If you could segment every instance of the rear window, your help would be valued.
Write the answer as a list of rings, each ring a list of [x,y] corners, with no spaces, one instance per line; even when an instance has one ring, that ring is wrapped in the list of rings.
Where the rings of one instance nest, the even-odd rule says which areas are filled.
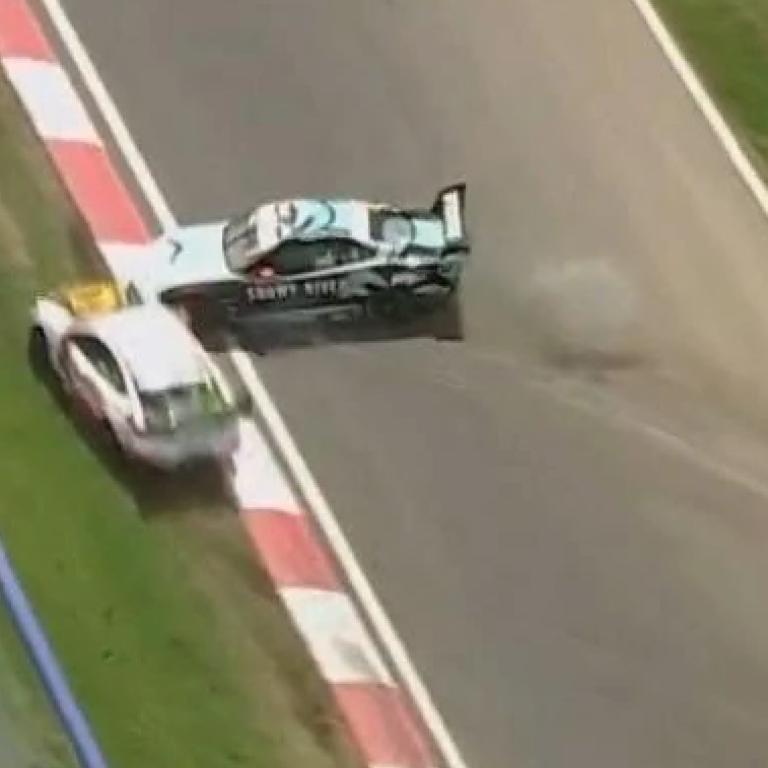
[[[402,212],[383,210],[376,210],[371,213],[370,220],[371,235],[373,239],[386,243],[399,251],[438,251],[445,247],[444,223],[438,218],[429,214],[422,214],[416,215],[411,212]]]

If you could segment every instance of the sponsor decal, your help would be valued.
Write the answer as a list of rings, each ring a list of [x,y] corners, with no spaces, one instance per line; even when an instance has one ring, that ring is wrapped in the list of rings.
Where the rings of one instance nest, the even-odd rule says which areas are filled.
[[[348,281],[343,278],[328,278],[288,283],[277,283],[251,284],[247,286],[247,297],[250,302],[275,302],[286,301],[299,298],[316,299],[331,298],[345,294],[348,290]]]

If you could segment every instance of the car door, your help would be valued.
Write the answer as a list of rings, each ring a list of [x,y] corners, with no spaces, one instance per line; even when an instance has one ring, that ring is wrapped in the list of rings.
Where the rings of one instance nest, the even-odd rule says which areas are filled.
[[[63,346],[63,365],[68,387],[74,399],[94,418],[98,420],[108,419],[112,425],[125,422],[131,413],[127,382],[119,363],[107,346],[99,339],[90,335],[79,333],[67,337]]]
[[[253,281],[249,290],[253,300],[272,311],[304,310],[344,304],[358,297],[357,282],[354,277],[365,270],[366,265],[375,261],[375,252],[358,243],[342,239],[328,239],[312,241],[288,241],[258,261],[252,272]]]
[[[306,308],[309,304],[304,289],[304,280],[314,272],[317,248],[315,243],[291,240],[283,243],[274,250],[259,259],[250,272],[251,281],[248,287],[248,297],[250,302],[259,306],[262,311],[279,313]]]

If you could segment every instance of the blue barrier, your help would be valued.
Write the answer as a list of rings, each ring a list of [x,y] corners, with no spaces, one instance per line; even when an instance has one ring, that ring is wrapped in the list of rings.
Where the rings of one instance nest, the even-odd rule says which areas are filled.
[[[109,768],[86,719],[76,701],[32,607],[23,590],[1,540],[0,541],[0,590],[16,627],[40,677],[50,700],[67,734],[82,768]]]

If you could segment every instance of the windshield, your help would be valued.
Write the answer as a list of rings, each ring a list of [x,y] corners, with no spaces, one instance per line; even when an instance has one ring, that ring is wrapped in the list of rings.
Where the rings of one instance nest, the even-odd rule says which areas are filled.
[[[369,215],[370,231],[372,239],[389,245],[400,251],[407,249],[413,242],[415,238],[415,226],[411,215],[388,209],[372,209]]]
[[[147,431],[158,432],[168,432],[190,425],[214,421],[233,412],[213,380],[202,383],[154,392],[140,392],[139,397],[143,409]]]
[[[230,268],[235,271],[243,271],[250,266],[253,256],[258,248],[258,231],[254,214],[250,211],[232,219],[223,229],[223,249],[225,258]]]

